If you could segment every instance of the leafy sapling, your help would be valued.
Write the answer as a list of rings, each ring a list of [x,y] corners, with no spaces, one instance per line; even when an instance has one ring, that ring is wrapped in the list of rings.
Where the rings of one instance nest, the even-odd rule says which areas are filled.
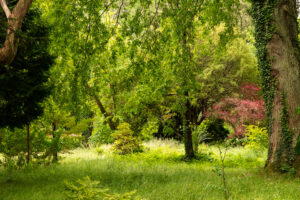
[[[226,154],[228,150],[229,146],[229,143],[225,142],[225,147],[223,151],[220,145],[218,145],[218,150],[221,163],[221,165],[217,164],[215,165],[215,169],[213,169],[213,173],[214,171],[221,179],[223,186],[222,190],[224,191],[224,196],[225,200],[228,200],[229,198],[229,191],[226,180],[225,168],[224,161],[225,163]]]

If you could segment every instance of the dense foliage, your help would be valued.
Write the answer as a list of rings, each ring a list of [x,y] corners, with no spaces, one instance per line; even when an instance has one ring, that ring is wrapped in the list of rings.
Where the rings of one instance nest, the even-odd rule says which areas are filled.
[[[259,123],[262,123],[265,117],[265,109],[263,101],[260,97],[260,90],[259,86],[246,84],[241,87],[240,97],[228,98],[223,99],[223,100],[215,105],[214,106],[212,112],[208,115],[216,116],[226,121],[234,130],[234,135],[238,137],[243,137],[245,133],[245,125],[249,124],[256,125]]]
[[[122,123],[117,127],[117,131],[112,135],[115,140],[113,146],[114,152],[120,154],[128,154],[136,152],[141,152],[142,150],[142,148],[140,139],[135,136],[134,136],[133,132],[130,128],[130,125],[126,123]]]
[[[299,199],[298,189],[299,179],[291,179],[300,173],[300,107],[299,50],[296,0],[88,0],[0,0],[0,199],[8,200],[12,199],[127,200],[154,199]],[[3,62],[3,50],[10,35],[15,35],[16,41],[11,48],[12,62]],[[14,16],[25,9],[18,10],[18,3],[31,5],[18,29],[9,22],[20,20]],[[286,173],[286,176],[267,176],[256,172],[264,166],[268,169]]]
[[[19,47],[16,57],[10,66],[1,67],[0,72],[0,83],[1,87],[0,94],[0,127],[4,127],[8,126],[13,127],[21,127],[24,125],[28,124],[43,113],[43,108],[40,104],[50,92],[50,88],[46,84],[49,75],[48,71],[54,60],[52,56],[49,53],[48,48],[50,40],[49,39],[49,33],[50,29],[46,22],[41,19],[41,12],[37,9],[31,9],[23,23],[22,32],[20,36]]]
[[[277,29],[273,26],[277,1],[221,0],[103,0],[91,1],[55,0],[51,1],[35,0],[23,21],[22,29],[16,31],[18,40],[18,50],[15,58],[11,64],[0,67],[0,165],[8,169],[15,169],[34,164],[49,164],[53,162],[59,162],[62,155],[77,148],[91,149],[106,157],[110,151],[113,160],[132,159],[144,156],[148,163],[164,160],[170,161],[211,162],[223,167],[217,169],[226,189],[226,199],[231,198],[225,183],[225,168],[227,162],[237,162],[233,159],[226,162],[227,144],[256,153],[263,153],[269,148],[268,160],[272,160],[270,148],[278,146],[279,150],[274,151],[278,160],[288,155],[281,171],[294,173],[292,166],[300,151],[300,137],[296,129],[290,128],[297,123],[290,123],[291,110],[289,110],[288,91],[278,86],[275,76],[279,76],[277,69],[272,69],[273,58],[269,57],[270,46],[268,46]],[[111,193],[99,187],[97,180],[81,177],[76,183],[66,182],[66,196],[70,199],[133,199],[133,193]],[[157,152],[152,155],[151,148],[143,146],[147,142],[165,138],[178,141],[182,151],[171,152],[168,158],[161,158]],[[5,21],[9,12],[17,5],[17,0],[1,1],[0,21],[0,42],[4,41],[10,28]],[[274,103],[278,103],[280,116],[275,119],[278,123],[279,136],[271,141],[272,133],[277,127],[273,127]],[[218,144],[219,155],[206,150]],[[158,147],[158,153],[166,147]],[[275,89],[281,92],[276,96]]]

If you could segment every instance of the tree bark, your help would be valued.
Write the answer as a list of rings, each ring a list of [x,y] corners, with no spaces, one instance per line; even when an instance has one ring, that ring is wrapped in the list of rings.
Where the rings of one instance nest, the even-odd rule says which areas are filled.
[[[187,124],[185,127],[184,139],[185,151],[185,157],[189,159],[191,159],[195,157],[194,151],[193,148],[192,131],[190,125]]]
[[[271,77],[274,81],[274,95],[271,113],[269,137],[269,149],[266,167],[273,170],[280,170],[285,164],[296,169],[300,169],[300,161],[299,156],[296,156],[294,150],[300,129],[300,117],[295,113],[295,109],[300,106],[300,97],[299,93],[300,89],[300,64],[299,55],[298,36],[297,17],[296,0],[277,0],[272,12],[273,18],[271,23],[275,30],[271,38],[266,45],[267,57],[270,63]],[[266,5],[269,1],[265,0]],[[261,38],[255,38],[258,40]]]
[[[7,18],[8,23],[8,27],[6,32],[6,38],[3,45],[0,49],[0,66],[8,65],[12,62],[16,55],[18,47],[18,39],[16,35],[19,30],[21,30],[23,20],[31,5],[33,0],[19,0],[12,12],[10,12],[10,11],[6,4],[6,0],[0,0],[0,3],[3,10]]]
[[[193,121],[192,108],[189,100],[187,100],[186,105],[184,116],[184,120],[185,122],[183,123],[184,129],[184,136],[185,154],[186,158],[191,159],[195,157],[194,151],[193,148],[192,132],[192,128],[191,125]],[[188,94],[186,91],[185,95],[188,96]]]
[[[52,125],[52,136],[54,141],[56,137],[55,132],[57,130],[57,126],[55,122],[53,120]],[[54,147],[52,154],[53,152],[53,162],[57,162],[58,161],[58,157],[57,146],[55,146],[55,149]]]
[[[27,144],[27,155],[26,160],[28,164],[30,161],[30,124],[27,124],[26,127],[27,136],[26,140]]]

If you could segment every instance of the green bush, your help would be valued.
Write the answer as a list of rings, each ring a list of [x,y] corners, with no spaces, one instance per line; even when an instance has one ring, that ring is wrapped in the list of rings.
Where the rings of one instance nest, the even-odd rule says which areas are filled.
[[[143,127],[141,131],[141,136],[143,140],[148,140],[152,139],[154,134],[158,131],[159,125],[159,124],[158,120],[154,119],[150,119]]]
[[[211,120],[206,120],[202,122],[199,126],[195,126],[193,130],[193,146],[195,151],[197,153],[199,144],[203,142],[207,143],[216,142],[222,141],[228,136],[229,132],[224,126],[224,120],[218,119],[209,119]]]
[[[26,164],[27,146],[27,138],[26,140],[27,134],[25,128],[22,129],[18,128],[12,129],[4,128],[0,130],[0,152],[4,157],[0,163],[2,165],[7,168],[14,169],[20,168]],[[52,138],[47,138],[46,130],[35,124],[30,125],[30,156],[32,160],[36,163],[44,163],[51,154],[50,152],[53,147],[53,142]]]
[[[194,127],[192,134],[193,140],[193,146],[194,150],[197,154],[198,150],[198,148],[200,144],[204,142],[207,138],[209,134],[209,132],[207,130],[207,125],[206,123],[202,123],[201,125]]]
[[[61,138],[60,144],[62,148],[62,149],[67,150],[75,149],[76,148],[81,147],[84,140],[85,139],[84,136],[72,134],[73,135],[65,135],[62,137]]]
[[[83,178],[85,179],[81,179],[77,180],[75,184],[71,182],[67,181],[65,181],[65,186],[66,192],[65,190],[66,199],[69,200],[137,200],[141,199],[137,197],[133,197],[135,191],[130,192],[122,194],[118,194],[114,193],[114,194],[109,193],[109,189],[103,189],[99,187],[99,181],[93,181],[88,177]]]
[[[207,127],[207,131],[209,134],[207,140],[206,138],[206,142],[215,142],[222,141],[228,136],[229,132],[224,126],[224,120],[220,119],[211,119],[206,121]]]
[[[90,143],[94,145],[105,144],[109,144],[113,143],[114,140],[111,134],[112,134],[112,131],[107,124],[106,122],[105,124],[105,118],[101,117],[96,119],[94,123],[94,128],[91,137],[89,137],[89,143]]]
[[[116,153],[124,155],[124,154],[128,154],[136,152],[140,152],[142,151],[141,140],[140,140],[136,137],[135,137],[133,132],[130,128],[130,125],[127,123],[121,123],[118,127],[116,132],[112,134],[112,135],[115,140],[113,146],[113,151]]]
[[[268,148],[268,136],[266,128],[257,126],[255,125],[247,125],[246,128],[246,137],[244,143],[246,146],[247,147],[257,149],[261,149]]]

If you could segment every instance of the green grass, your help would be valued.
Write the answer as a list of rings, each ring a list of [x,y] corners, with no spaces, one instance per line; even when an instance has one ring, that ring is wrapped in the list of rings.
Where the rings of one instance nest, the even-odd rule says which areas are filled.
[[[138,195],[149,200],[207,200],[219,200],[223,199],[223,193],[220,178],[212,170],[217,161],[211,163],[208,158],[218,159],[218,151],[216,147],[208,147],[201,145],[200,147],[203,159],[190,162],[186,162],[182,160],[183,153],[183,145],[170,141],[153,141],[146,144],[146,151],[143,153],[125,156],[118,156],[114,155],[109,152],[109,146],[102,147],[104,153],[98,154],[96,149],[77,149],[65,154],[59,164],[55,164],[45,167],[28,168],[11,172],[0,169],[0,200],[57,200],[64,199],[64,180],[74,181],[82,178],[88,176],[93,180],[100,180],[100,186],[104,188],[110,188],[111,192],[122,193],[136,190]],[[230,199],[235,200],[287,200],[300,199],[300,179],[281,175],[265,175],[262,170],[266,156],[266,152],[257,152],[253,150],[240,148],[233,148],[228,150],[228,155],[225,162],[226,166],[225,172],[230,191]]]

